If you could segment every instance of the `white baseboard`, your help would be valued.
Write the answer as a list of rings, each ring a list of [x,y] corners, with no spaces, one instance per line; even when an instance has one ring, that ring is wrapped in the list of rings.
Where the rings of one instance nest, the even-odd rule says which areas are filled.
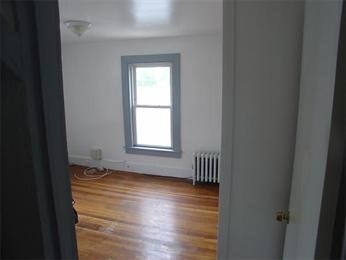
[[[159,165],[145,164],[141,163],[137,163],[126,161],[117,161],[106,159],[102,160],[102,166],[114,170],[124,171],[161,176],[173,177],[182,178],[187,178],[192,179],[192,169],[178,168],[171,167]],[[88,157],[85,156],[69,155],[69,163],[85,166],[96,166],[94,161]]]

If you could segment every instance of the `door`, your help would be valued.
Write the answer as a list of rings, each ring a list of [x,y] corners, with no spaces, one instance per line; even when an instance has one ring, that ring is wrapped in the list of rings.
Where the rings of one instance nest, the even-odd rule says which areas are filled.
[[[77,251],[70,184],[68,169],[62,82],[58,4],[57,0],[45,1],[31,1],[10,0],[0,2],[0,116],[0,139],[1,143],[0,156],[0,202],[1,206],[0,237],[0,259],[10,259],[77,259]]]
[[[342,4],[342,0],[330,1],[317,1],[307,0],[305,8],[305,17],[301,77],[301,83],[294,165],[290,199],[289,212],[290,218],[287,226],[284,249],[284,259],[314,259],[315,253],[320,212],[326,168],[332,113],[339,35]]]

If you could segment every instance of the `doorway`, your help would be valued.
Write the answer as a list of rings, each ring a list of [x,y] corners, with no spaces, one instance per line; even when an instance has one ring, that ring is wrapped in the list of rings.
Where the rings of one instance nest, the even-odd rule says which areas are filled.
[[[75,1],[63,0],[59,1],[62,45],[62,63],[67,134],[72,188],[75,205],[80,222],[76,225],[79,253],[81,257],[140,258],[147,255],[153,258],[170,257],[185,258],[189,257],[214,259],[216,255],[218,212],[218,191],[221,138],[222,60],[222,1],[203,1],[199,3],[192,1]],[[85,31],[72,27],[78,20],[80,25],[85,25]],[[191,184],[198,167],[198,174],[195,185]]]

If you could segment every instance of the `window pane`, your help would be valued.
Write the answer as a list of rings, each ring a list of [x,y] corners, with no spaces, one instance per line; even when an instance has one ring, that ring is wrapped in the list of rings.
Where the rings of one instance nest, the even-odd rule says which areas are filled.
[[[154,146],[171,147],[171,110],[167,108],[136,108],[136,133],[137,145]]]
[[[162,105],[171,106],[171,95],[170,90],[171,86],[171,67],[167,66],[155,67],[136,67],[136,97],[137,105]]]

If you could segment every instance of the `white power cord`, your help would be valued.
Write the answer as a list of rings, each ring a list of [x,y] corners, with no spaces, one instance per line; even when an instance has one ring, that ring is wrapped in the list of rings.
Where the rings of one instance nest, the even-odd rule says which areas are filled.
[[[109,175],[113,172],[112,171],[108,169],[103,169],[103,167],[101,171],[98,167],[89,167],[84,170],[83,173],[85,177],[81,177],[77,175],[77,173],[74,174],[74,177],[79,180],[86,181],[93,180],[97,180]],[[100,173],[102,174],[99,174]]]

